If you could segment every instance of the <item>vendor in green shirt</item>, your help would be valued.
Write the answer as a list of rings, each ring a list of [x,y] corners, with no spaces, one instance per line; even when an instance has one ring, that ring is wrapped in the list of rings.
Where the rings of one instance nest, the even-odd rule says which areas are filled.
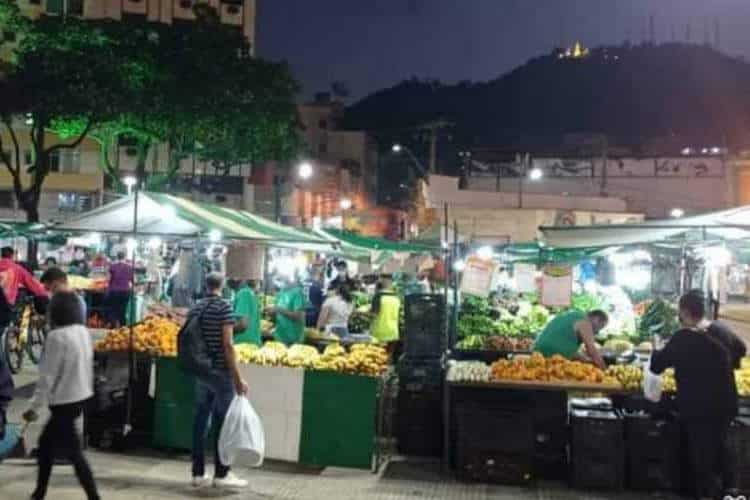
[[[239,332],[234,338],[234,344],[250,343],[249,344],[261,345],[262,341],[261,336],[261,312],[258,300],[250,281],[243,280],[237,283],[234,299],[234,312],[238,323],[242,329]]]
[[[533,349],[546,357],[558,354],[569,359],[577,358],[582,343],[585,347],[586,352],[591,361],[601,369],[607,368],[595,344],[595,335],[608,324],[608,316],[604,311],[594,310],[587,313],[576,311],[571,311],[558,315],[550,321],[537,338]]]
[[[271,313],[276,315],[276,325],[274,335],[276,340],[285,344],[288,346],[293,344],[302,342],[304,338],[305,310],[306,304],[302,288],[298,281],[292,277],[281,277],[280,289],[275,298],[275,306],[268,309]]]

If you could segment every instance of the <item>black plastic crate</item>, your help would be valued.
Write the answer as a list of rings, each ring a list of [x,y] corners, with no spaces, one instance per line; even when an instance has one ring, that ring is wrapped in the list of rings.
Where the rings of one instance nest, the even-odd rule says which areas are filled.
[[[414,391],[399,390],[396,407],[396,420],[395,427],[399,453],[404,455],[423,456],[441,456],[443,449],[443,395],[441,390],[437,389]]]
[[[398,363],[396,368],[399,379],[399,389],[412,392],[427,390],[438,387],[442,387],[445,376],[445,367],[441,360],[411,360],[407,358],[401,358]]]
[[[626,443],[628,456],[638,459],[651,460],[659,459],[663,461],[667,460],[674,461],[674,457],[679,455],[680,445],[680,429],[677,423],[669,420],[652,418],[644,415],[625,415],[625,429]]]
[[[534,443],[535,455],[565,455],[570,441],[570,433],[568,425],[543,427],[539,425],[535,425],[533,430],[534,434]]]
[[[572,439],[571,444],[574,461],[576,457],[587,458],[594,458],[598,457],[605,459],[624,456],[624,427],[622,418],[615,411],[585,410],[572,410],[571,415]]]
[[[559,481],[563,481],[567,480],[569,471],[568,455],[564,452],[549,453],[551,452],[541,453],[536,450],[533,460],[534,477],[541,479]]]
[[[407,357],[414,358],[438,358],[442,356],[447,347],[445,316],[445,297],[441,295],[425,295],[417,294],[405,296],[405,303],[404,330],[402,337],[404,344],[404,352]]]
[[[679,488],[680,463],[678,454],[659,458],[649,458],[637,456],[628,456],[627,465],[628,487],[635,490],[674,490]]]
[[[574,455],[571,461],[571,468],[570,483],[574,488],[585,489],[600,489],[619,490],[623,489],[625,481],[625,472],[624,461],[621,457],[610,460],[602,460],[591,457],[577,457]]]
[[[534,449],[534,443],[533,424],[528,413],[518,412],[499,411],[482,407],[466,405],[457,412],[457,443],[458,448],[482,449],[507,453],[520,453],[533,455]]]
[[[533,458],[528,454],[503,452],[478,448],[464,448],[460,447],[457,451],[457,467],[456,474],[461,480],[500,484],[526,485],[534,480]]]

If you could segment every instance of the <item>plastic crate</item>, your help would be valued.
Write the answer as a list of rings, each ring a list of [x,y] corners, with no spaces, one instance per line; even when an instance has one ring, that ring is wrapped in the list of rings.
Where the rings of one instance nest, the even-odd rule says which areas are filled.
[[[548,480],[561,481],[567,480],[569,468],[568,457],[567,452],[549,453],[541,453],[536,450],[533,460],[533,464],[534,474],[536,478]]]
[[[441,456],[443,449],[443,395],[441,390],[437,389],[414,391],[399,390],[396,405],[396,417],[395,430],[399,452],[404,455],[423,456]]]
[[[407,357],[416,359],[425,358],[441,358],[447,347],[447,342],[445,322],[445,299],[443,295],[406,295],[405,300],[404,330],[402,337],[404,344],[404,352]]]
[[[620,490],[624,488],[625,478],[624,461],[622,458],[610,460],[601,460],[591,457],[587,457],[583,458],[574,456],[571,465],[571,472],[570,483],[574,488],[585,489],[599,489]]]
[[[519,453],[533,455],[534,449],[534,443],[533,424],[527,413],[500,411],[479,407],[466,406],[457,412],[457,448],[482,449],[507,453]]]
[[[458,448],[457,455],[457,475],[461,480],[489,483],[502,484],[525,485],[531,483],[534,479],[533,458],[528,454],[503,452],[478,448]]]
[[[431,390],[437,387],[442,387],[445,376],[445,368],[441,360],[411,360],[407,358],[402,358],[399,362],[396,368],[399,379],[399,389],[412,392],[416,392],[424,390]]]
[[[649,458],[633,456],[629,456],[627,462],[627,483],[629,488],[636,490],[660,490],[664,491],[677,489],[679,486],[680,464],[678,455],[670,455],[672,456],[657,458]]]
[[[651,418],[643,415],[625,415],[625,433],[628,456],[644,460],[652,459],[671,460],[679,454],[680,444],[680,431],[678,423],[667,420]]]
[[[624,427],[622,418],[615,411],[585,410],[572,410],[571,417],[572,438],[571,442],[574,459],[578,457],[585,458],[598,458],[607,459],[624,456]]]

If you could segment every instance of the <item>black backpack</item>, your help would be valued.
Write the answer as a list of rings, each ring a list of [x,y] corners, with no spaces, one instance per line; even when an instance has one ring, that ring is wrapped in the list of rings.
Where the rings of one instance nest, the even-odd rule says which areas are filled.
[[[177,357],[179,366],[186,372],[201,377],[208,377],[214,374],[213,364],[208,351],[208,347],[203,334],[202,325],[202,319],[205,311],[211,303],[211,299],[208,299],[205,303],[200,306],[193,309],[188,316],[187,320],[178,333],[178,353]]]

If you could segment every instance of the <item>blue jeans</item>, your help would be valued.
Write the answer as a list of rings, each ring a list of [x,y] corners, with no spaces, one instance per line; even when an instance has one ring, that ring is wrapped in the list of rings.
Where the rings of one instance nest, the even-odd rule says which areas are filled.
[[[211,420],[215,420],[216,428],[220,430],[231,402],[235,394],[235,389],[231,377],[227,372],[207,379],[200,378],[196,379],[196,410],[193,429],[192,472],[193,477],[202,477],[205,473],[205,456],[206,440]],[[220,460],[218,450],[218,436],[216,436],[213,445],[215,455],[214,466],[215,471],[214,478],[225,478],[230,469],[228,466],[223,465]]]

